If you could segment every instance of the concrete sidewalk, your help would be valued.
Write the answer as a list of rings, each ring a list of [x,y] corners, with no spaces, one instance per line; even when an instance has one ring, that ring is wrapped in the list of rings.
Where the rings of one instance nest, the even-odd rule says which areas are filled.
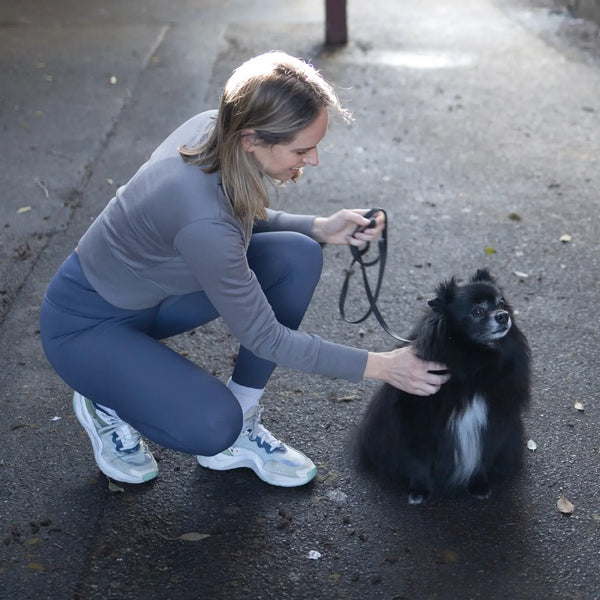
[[[599,276],[600,48],[597,25],[572,18],[551,0],[478,0],[349,2],[349,46],[324,50],[324,3],[316,0],[236,0],[58,1],[14,0],[0,5],[0,228],[0,528],[0,599],[72,600],[149,598],[162,599],[484,599],[598,600],[600,593],[599,374],[597,296]],[[288,211],[327,214],[343,206],[384,206],[390,217],[390,255],[381,308],[396,330],[407,331],[438,281],[454,274],[464,277],[486,264],[503,284],[533,348],[535,371],[534,401],[525,425],[538,450],[528,454],[524,476],[482,504],[465,497],[436,501],[420,509],[356,473],[346,448],[374,385],[368,382],[355,385],[278,369],[267,392],[265,422],[272,431],[313,457],[321,472],[314,484],[294,491],[267,486],[249,472],[214,473],[200,469],[193,458],[155,447],[162,474],[153,484],[112,491],[95,467],[87,438],[71,413],[70,392],[47,365],[39,346],[38,308],[49,279],[103,205],[169,131],[190,115],[217,104],[219,91],[233,68],[252,55],[275,48],[308,58],[337,86],[356,120],[350,127],[334,119],[320,150],[321,165],[281,192],[276,204]],[[337,296],[350,255],[344,248],[327,248],[324,277],[303,327],[332,340],[373,349],[392,348],[393,342],[371,321],[358,328],[344,323],[337,314]],[[173,341],[172,345],[226,380],[237,345],[220,322]],[[559,513],[555,503],[562,494],[576,506],[570,518]],[[311,549],[321,553],[318,561],[307,558]]]

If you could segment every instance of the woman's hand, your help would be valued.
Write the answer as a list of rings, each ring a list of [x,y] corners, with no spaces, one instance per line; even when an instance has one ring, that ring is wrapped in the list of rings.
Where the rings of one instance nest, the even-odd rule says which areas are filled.
[[[437,373],[434,371],[443,371],[448,368],[440,363],[424,361],[416,356],[412,348],[408,346],[384,353],[369,353],[364,374],[365,378],[374,379],[386,382],[393,386],[413,395],[426,396],[438,392],[441,386],[450,379],[450,375]]]
[[[313,226],[313,235],[316,240],[330,244],[347,244],[357,246],[363,245],[367,242],[373,242],[379,238],[385,225],[385,220],[384,213],[379,211],[374,215],[375,222],[375,226],[360,232],[355,232],[358,227],[366,227],[371,222],[362,216],[367,213],[369,209],[343,209],[328,217],[316,217]]]

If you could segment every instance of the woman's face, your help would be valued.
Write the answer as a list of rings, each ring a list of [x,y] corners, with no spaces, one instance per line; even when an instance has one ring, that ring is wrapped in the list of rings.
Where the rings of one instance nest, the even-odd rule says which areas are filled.
[[[299,132],[291,142],[283,144],[277,144],[270,146],[253,140],[252,131],[242,138],[245,150],[253,153],[265,174],[273,179],[283,182],[296,179],[300,176],[302,168],[307,165],[317,166],[319,162],[317,146],[326,134],[328,122],[328,112],[325,107],[310,125]]]

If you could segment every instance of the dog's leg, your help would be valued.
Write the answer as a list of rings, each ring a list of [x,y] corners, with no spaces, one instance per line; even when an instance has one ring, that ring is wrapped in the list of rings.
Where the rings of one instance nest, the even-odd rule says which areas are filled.
[[[433,479],[431,475],[431,463],[413,457],[409,464],[408,472],[410,475],[408,485],[408,504],[415,505],[423,504],[429,500],[432,494],[433,488]]]
[[[487,500],[491,495],[491,491],[486,473],[481,471],[473,475],[469,481],[467,488],[468,492],[475,498],[481,500]]]
[[[430,499],[431,495],[431,490],[422,488],[416,485],[411,485],[408,496],[408,503],[412,505],[418,505],[426,503]]]

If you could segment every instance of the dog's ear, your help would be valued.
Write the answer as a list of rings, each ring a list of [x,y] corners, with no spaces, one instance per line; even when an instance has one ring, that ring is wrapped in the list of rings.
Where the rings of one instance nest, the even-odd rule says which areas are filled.
[[[454,276],[451,279],[440,284],[436,290],[436,296],[426,302],[430,308],[436,312],[442,312],[443,308],[448,305],[454,300],[456,293],[457,286]]]
[[[478,269],[475,275],[470,279],[471,283],[482,282],[488,282],[495,283],[495,279],[494,279],[487,268],[482,269]]]

